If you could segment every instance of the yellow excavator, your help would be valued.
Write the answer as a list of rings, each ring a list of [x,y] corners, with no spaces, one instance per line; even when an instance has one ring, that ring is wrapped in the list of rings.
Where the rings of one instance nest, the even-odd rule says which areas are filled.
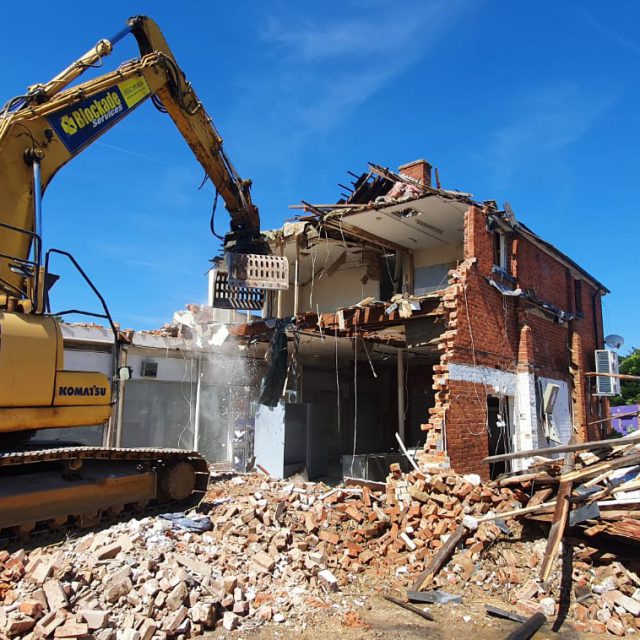
[[[220,269],[219,296],[227,298],[230,308],[244,308],[242,300],[257,300],[264,289],[287,289],[288,273],[286,259],[270,255],[250,193],[251,182],[240,178],[223,149],[222,140],[154,21],[142,15],[129,19],[125,28],[110,40],[103,40],[47,83],[30,86],[25,93],[9,101],[0,112],[0,530],[21,536],[41,527],[58,527],[68,524],[91,525],[106,514],[114,514],[132,506],[172,504],[202,496],[209,478],[206,462],[195,452],[161,449],[117,449],[93,447],[40,447],[30,438],[40,429],[101,425],[110,419],[113,403],[111,381],[101,373],[65,371],[62,333],[56,316],[76,310],[50,314],[49,290],[58,277],[49,271],[50,256],[60,254],[70,259],[103,303],[104,314],[92,314],[108,320],[117,338],[116,329],[102,297],[70,254],[53,248],[45,251],[42,241],[42,194],[59,169],[148,99],[170,116],[215,187],[230,214],[231,229],[224,239],[227,269]],[[79,84],[71,84],[87,70],[97,67],[127,33],[136,37],[141,57],[122,63],[116,70]],[[114,378],[127,379],[127,370],[114,372]]]

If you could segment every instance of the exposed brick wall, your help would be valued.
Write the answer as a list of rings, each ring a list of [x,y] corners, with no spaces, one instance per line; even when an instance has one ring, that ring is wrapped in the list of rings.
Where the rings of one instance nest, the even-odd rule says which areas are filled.
[[[426,186],[431,186],[431,176],[432,166],[427,161],[420,159],[406,164],[399,167],[399,172],[413,179]]]
[[[529,372],[533,365],[534,357],[531,327],[527,324],[521,325],[520,333],[520,337],[518,351],[518,371],[523,372]]]
[[[450,405],[446,415],[446,434],[447,452],[453,467],[459,472],[470,472],[479,473],[483,478],[488,478],[489,466],[480,462],[488,453],[487,412],[486,391],[482,385],[466,382],[451,380],[449,383]]]
[[[488,454],[486,388],[479,384],[448,380],[449,363],[467,364],[511,371],[529,371],[539,376],[566,381],[571,385],[576,437],[583,438],[598,435],[586,427],[603,412],[604,403],[589,394],[593,381],[583,375],[594,367],[594,350],[602,345],[602,323],[600,294],[587,282],[582,280],[577,301],[575,280],[578,275],[525,237],[512,233],[504,234],[509,271],[517,280],[516,286],[507,282],[509,289],[515,286],[534,292],[538,298],[568,312],[576,311],[576,302],[585,316],[560,325],[530,302],[517,297],[504,296],[487,282],[488,277],[501,278],[491,273],[494,263],[494,237],[487,225],[488,211],[471,206],[465,216],[464,233],[464,261],[450,272],[449,286],[443,298],[443,307],[446,314],[446,328],[439,345],[441,357],[439,366],[434,367],[435,406],[430,410],[429,423],[422,426],[427,433],[424,461],[435,461],[443,456],[436,450],[442,446],[445,430],[448,456],[455,470],[476,472],[486,477],[489,468],[479,462]]]

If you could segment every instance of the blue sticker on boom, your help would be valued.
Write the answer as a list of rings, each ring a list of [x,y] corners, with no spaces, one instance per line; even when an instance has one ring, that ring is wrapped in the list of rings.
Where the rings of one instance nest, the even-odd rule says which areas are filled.
[[[124,81],[113,87],[96,94],[46,118],[53,129],[70,153],[75,153],[106,130],[121,118],[130,110],[151,93],[144,77],[135,77]]]

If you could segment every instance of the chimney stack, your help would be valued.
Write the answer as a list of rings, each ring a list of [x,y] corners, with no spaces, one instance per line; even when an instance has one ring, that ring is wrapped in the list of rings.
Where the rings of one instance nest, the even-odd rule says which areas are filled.
[[[423,159],[421,159],[405,164],[399,167],[399,172],[404,175],[417,181],[424,186],[431,187],[431,175],[432,165]]]

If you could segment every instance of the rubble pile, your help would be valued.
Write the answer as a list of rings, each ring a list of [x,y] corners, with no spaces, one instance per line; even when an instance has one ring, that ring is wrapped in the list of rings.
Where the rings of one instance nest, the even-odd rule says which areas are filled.
[[[195,637],[207,629],[248,629],[268,622],[303,621],[310,608],[330,606],[338,592],[351,589],[392,590],[438,588],[464,596],[470,588],[527,610],[556,608],[558,595],[535,582],[537,561],[544,540],[512,557],[514,545],[499,543],[509,536],[520,537],[521,526],[507,515],[522,508],[528,497],[520,490],[482,483],[477,475],[460,476],[446,469],[430,475],[418,472],[404,474],[394,465],[383,491],[372,485],[330,487],[301,481],[276,481],[261,475],[245,475],[214,483],[198,514],[159,516],[127,521],[47,547],[0,553],[0,638],[95,638],[99,640],[145,640]],[[589,555],[574,565],[574,589],[578,598],[570,613],[588,629],[598,620],[610,631],[635,629],[640,606],[637,577],[621,566],[596,571]],[[554,588],[560,590],[560,580],[553,579]],[[559,560],[552,576],[560,573]]]
[[[502,602],[511,606],[526,618],[539,611],[553,621],[565,609],[575,631],[615,635],[619,636],[635,634],[640,625],[640,580],[636,574],[611,557],[601,558],[601,551],[582,543],[571,550],[570,556],[564,556],[568,566],[563,568],[563,559],[555,562],[549,582],[544,584],[537,579],[538,571],[545,552],[546,540],[542,538],[537,540],[521,541],[495,546],[487,552],[480,567],[471,577],[465,588],[467,595]],[[455,574],[458,570],[455,555],[444,573]]]

